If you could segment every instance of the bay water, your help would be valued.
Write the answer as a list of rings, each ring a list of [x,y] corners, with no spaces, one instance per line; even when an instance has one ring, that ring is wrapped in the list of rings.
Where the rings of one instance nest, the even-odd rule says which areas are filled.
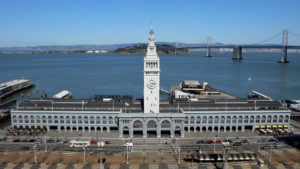
[[[144,55],[88,54],[0,54],[0,83],[11,80],[23,78],[30,79],[37,86],[31,90],[30,97],[39,97],[44,92],[50,97],[63,90],[70,90],[75,98],[86,98],[94,96],[95,94],[128,95],[132,95],[136,98],[141,98],[143,95],[143,63]],[[280,53],[243,53],[243,60],[237,61],[231,59],[233,53],[229,52],[220,53],[218,52],[212,52],[212,58],[205,57],[205,52],[193,52],[189,54],[175,55],[160,55],[161,63],[161,88],[168,90],[173,86],[179,85],[182,80],[199,80],[201,83],[206,82],[213,87],[238,97],[246,97],[248,93],[254,90],[260,92],[269,96],[276,100],[289,99],[300,99],[300,53],[288,53],[289,64],[280,64],[276,62],[280,59]]]

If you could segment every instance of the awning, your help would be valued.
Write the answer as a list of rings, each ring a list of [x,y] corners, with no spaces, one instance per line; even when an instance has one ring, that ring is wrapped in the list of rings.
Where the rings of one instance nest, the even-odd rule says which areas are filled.
[[[267,125],[267,128],[271,128],[271,126],[269,125]]]
[[[277,126],[275,125],[273,125],[272,128],[277,128]]]
[[[278,128],[282,128],[282,125],[278,125]]]
[[[263,126],[262,124],[261,128],[265,128],[264,124]]]
[[[255,126],[256,129],[260,128],[258,127],[260,126]]]
[[[284,125],[284,128],[288,128],[288,125]]]

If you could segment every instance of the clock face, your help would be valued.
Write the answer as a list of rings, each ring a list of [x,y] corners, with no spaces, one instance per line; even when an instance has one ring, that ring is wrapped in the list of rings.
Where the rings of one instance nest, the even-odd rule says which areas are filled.
[[[149,80],[146,85],[149,89],[154,89],[156,86],[156,82],[153,80]]]

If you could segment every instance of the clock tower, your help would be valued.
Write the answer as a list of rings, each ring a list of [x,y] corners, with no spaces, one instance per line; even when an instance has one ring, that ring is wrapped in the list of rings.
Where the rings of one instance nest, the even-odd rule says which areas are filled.
[[[159,113],[160,87],[160,60],[157,53],[155,44],[154,39],[154,33],[152,29],[152,27],[150,31],[149,44],[148,42],[147,52],[144,58],[144,113]]]

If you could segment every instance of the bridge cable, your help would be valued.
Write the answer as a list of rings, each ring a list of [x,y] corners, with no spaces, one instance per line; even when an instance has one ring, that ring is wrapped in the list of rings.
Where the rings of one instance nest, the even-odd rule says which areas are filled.
[[[255,44],[262,44],[267,42],[280,36],[282,36],[282,31],[279,32],[263,40],[256,43],[252,43]]]
[[[289,31],[290,34],[296,36],[296,37],[300,37],[300,34],[299,34]]]

